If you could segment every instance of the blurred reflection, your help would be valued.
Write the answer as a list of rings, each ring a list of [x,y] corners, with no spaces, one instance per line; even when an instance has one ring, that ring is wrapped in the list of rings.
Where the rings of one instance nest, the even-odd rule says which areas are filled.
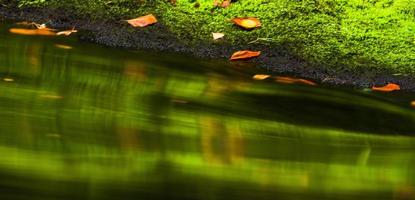
[[[286,85],[264,80],[252,80],[251,68],[209,61],[200,61],[176,55],[133,52],[96,47],[65,38],[46,38],[9,35],[1,31],[0,78],[14,81],[0,81],[0,192],[2,199],[201,199],[340,199],[415,199],[415,164],[414,111],[406,104],[415,98],[414,94],[382,94],[299,85]],[[56,48],[55,44],[64,44],[74,48],[69,50]]]

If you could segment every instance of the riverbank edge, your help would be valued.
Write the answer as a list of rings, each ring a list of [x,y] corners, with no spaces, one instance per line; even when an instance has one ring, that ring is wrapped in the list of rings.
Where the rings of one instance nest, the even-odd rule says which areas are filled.
[[[23,9],[3,7],[0,7],[0,17],[7,20],[24,21],[31,21],[39,23],[47,23],[50,27],[62,29],[68,29],[74,27],[81,32],[77,36],[79,39],[115,48],[123,48],[178,53],[192,56],[203,59],[215,59],[228,60],[233,52],[241,50],[259,50],[263,52],[260,57],[247,61],[239,61],[233,62],[234,64],[245,63],[251,63],[264,70],[259,71],[274,75],[286,75],[310,79],[322,84],[333,86],[359,88],[369,88],[375,85],[381,86],[387,83],[396,83],[400,85],[402,90],[415,91],[415,78],[409,75],[401,74],[394,74],[387,70],[372,69],[368,68],[365,69],[331,68],[327,66],[320,66],[312,65],[307,62],[296,57],[290,53],[286,47],[282,46],[270,46],[257,44],[235,45],[231,45],[221,41],[213,43],[207,43],[191,44],[186,41],[181,41],[161,23],[145,28],[133,28],[124,21],[105,20],[99,21],[92,21],[86,18],[80,18],[68,11],[63,11],[40,8],[31,8]]]

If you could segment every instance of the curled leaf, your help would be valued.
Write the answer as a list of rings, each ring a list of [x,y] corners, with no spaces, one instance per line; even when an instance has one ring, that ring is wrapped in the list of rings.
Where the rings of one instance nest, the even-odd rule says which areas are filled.
[[[303,84],[312,86],[316,86],[317,84],[315,82],[304,79],[299,78],[295,78],[282,76],[277,76],[276,79],[276,81],[280,83],[295,84]]]
[[[400,86],[397,84],[392,83],[388,83],[387,85],[379,87],[373,86],[372,89],[374,91],[386,92],[390,92],[400,90]]]
[[[74,27],[73,29],[69,30],[61,31],[56,33],[56,35],[63,35],[68,36],[72,34],[73,33],[79,32],[77,30],[76,31]]]
[[[272,76],[265,74],[257,74],[253,76],[253,79],[256,80],[264,80]]]
[[[157,20],[155,16],[151,14],[147,15],[140,17],[134,19],[126,20],[128,23],[134,27],[144,27],[157,23]]]
[[[28,29],[16,28],[12,28],[8,30],[10,31],[9,32],[14,34],[25,35],[35,35],[50,36],[54,36],[57,34],[51,30],[51,29],[46,28],[38,29]]]
[[[259,19],[251,17],[246,17],[248,18],[236,18],[232,19],[232,22],[237,25],[246,29],[252,29],[261,27],[261,21],[260,23]]]
[[[250,58],[257,57],[261,54],[261,51],[254,51],[245,50],[241,51],[238,51],[233,54],[230,59],[231,60],[235,60],[246,59]]]
[[[216,40],[223,38],[225,35],[222,33],[212,33],[213,39]]]
[[[47,28],[46,25],[47,24],[39,24],[34,22],[32,23],[36,28],[40,29],[44,29]]]

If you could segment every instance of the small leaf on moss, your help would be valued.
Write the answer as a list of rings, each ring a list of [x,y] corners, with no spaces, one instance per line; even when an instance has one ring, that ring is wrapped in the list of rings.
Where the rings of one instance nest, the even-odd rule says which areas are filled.
[[[261,51],[254,51],[245,50],[241,51],[238,51],[234,53],[233,54],[230,59],[231,60],[250,59],[248,58],[258,57],[261,53]]]
[[[216,40],[223,38],[225,35],[222,33],[212,33],[213,39]]]
[[[144,27],[157,23],[157,20],[155,16],[151,14],[143,16],[134,19],[126,20],[128,23],[134,27]]]
[[[232,22],[237,25],[243,28],[248,29],[252,29],[261,27],[261,23],[259,19],[251,17],[246,17],[248,18],[236,18],[232,19]]]

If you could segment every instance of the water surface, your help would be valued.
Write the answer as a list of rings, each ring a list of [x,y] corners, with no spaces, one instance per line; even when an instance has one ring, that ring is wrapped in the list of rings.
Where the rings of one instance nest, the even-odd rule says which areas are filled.
[[[245,63],[230,64],[218,61],[205,61],[173,54],[140,52],[106,48],[80,42],[73,37],[39,37],[12,35],[8,33],[9,24],[2,24],[0,30],[0,191],[1,199],[37,199],[41,200],[64,199],[178,199],[223,200],[297,199],[415,199],[415,121],[415,111],[408,105],[415,95],[402,92],[383,94],[360,90],[280,84],[270,79],[263,81],[252,80],[252,75],[261,71]]]

